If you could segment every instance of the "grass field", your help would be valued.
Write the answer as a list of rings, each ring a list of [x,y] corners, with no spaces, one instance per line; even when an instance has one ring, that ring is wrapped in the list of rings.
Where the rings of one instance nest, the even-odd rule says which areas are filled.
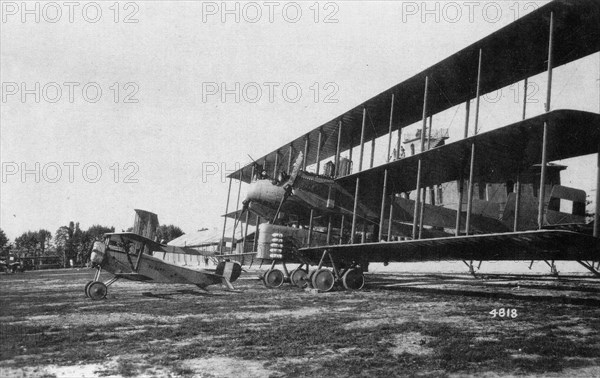
[[[314,293],[287,286],[275,290],[265,289],[255,278],[257,274],[246,274],[235,284],[241,292],[228,292],[214,285],[206,293],[186,285],[161,285],[120,281],[109,288],[108,299],[92,302],[83,294],[83,286],[94,275],[90,269],[0,274],[1,295],[0,302],[0,377],[93,377],[112,376],[233,377],[466,376],[600,376],[600,282],[592,280],[495,276],[481,279],[460,275],[382,273],[368,276],[368,288],[359,292]]]

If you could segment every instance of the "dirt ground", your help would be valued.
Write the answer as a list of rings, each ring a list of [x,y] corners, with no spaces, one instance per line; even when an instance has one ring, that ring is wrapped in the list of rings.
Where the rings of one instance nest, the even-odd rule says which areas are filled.
[[[82,286],[94,276],[91,269],[0,274],[0,377],[99,377],[122,376],[175,377],[310,377],[473,376],[496,377],[503,376],[600,377],[600,280],[565,277],[561,278],[490,275],[477,279],[463,274],[381,273],[367,275],[367,288],[358,292],[338,291],[316,294],[286,285],[279,289],[266,289],[256,278],[256,273],[245,273],[235,286],[240,292],[226,291],[224,287],[214,286],[205,291],[184,285],[164,285],[119,281],[110,287],[107,299],[95,302],[85,297]]]

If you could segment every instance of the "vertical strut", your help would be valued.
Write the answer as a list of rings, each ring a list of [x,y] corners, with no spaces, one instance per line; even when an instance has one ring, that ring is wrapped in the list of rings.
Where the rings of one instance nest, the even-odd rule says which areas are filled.
[[[382,191],[381,209],[380,214],[380,219],[379,230],[378,241],[381,241],[383,237],[384,218],[385,214],[386,197],[386,193],[388,177],[388,169],[385,169],[384,174],[384,181]]]
[[[242,178],[242,174],[240,171],[240,173],[237,198],[236,209],[236,220],[234,221],[234,225],[232,233],[232,242],[231,240],[232,246],[232,251],[231,251],[233,254],[233,247],[235,239],[235,233],[237,225],[237,213],[239,209],[239,203],[241,190]]]
[[[390,118],[389,122],[388,137],[388,141],[387,156],[386,161],[389,162],[391,161],[391,154],[392,134],[393,119],[394,105],[394,98],[395,98],[394,94],[392,94],[391,99]],[[400,152],[398,149],[397,151],[398,155]]]
[[[345,215],[342,215],[341,220],[340,231],[339,244],[343,244],[343,238],[345,222]]]
[[[338,177],[338,176],[340,172],[339,168],[340,158],[341,149],[342,129],[342,121],[341,119],[338,123],[338,134],[335,159],[334,176],[334,177]]]
[[[332,224],[332,217],[330,214],[328,217],[328,226],[327,231],[326,244],[329,245],[330,245],[331,240]]]
[[[542,153],[541,171],[540,180],[538,211],[538,228],[542,230],[543,224],[543,214],[545,199],[545,189],[547,165],[547,144],[548,124],[547,120],[544,124],[543,132]],[[548,48],[548,82],[546,104],[545,108],[546,112],[549,112],[551,108],[552,72],[553,74],[553,49],[554,27],[554,13],[551,11],[550,18],[549,47]]]
[[[311,207],[309,222],[309,226],[308,241],[308,246],[310,247],[312,242],[313,224],[314,211]]]
[[[389,215],[388,222],[388,228],[387,241],[390,241],[392,236],[392,232],[393,214],[393,204],[395,196],[393,193],[392,193],[390,197]]]
[[[473,199],[473,188],[474,172],[475,156],[476,148],[473,142],[471,146],[470,167],[467,198],[467,209],[465,229],[465,234],[470,236],[470,225],[472,209]]]
[[[288,156],[288,162],[287,173],[290,174],[291,174],[292,165],[293,155],[293,146],[290,142]]]
[[[475,114],[474,135],[477,135],[479,130],[478,131],[479,119],[480,102],[481,92],[481,86],[482,64],[482,57],[483,53],[481,48],[479,51],[478,69],[477,84],[476,107]]]
[[[353,213],[351,231],[351,244],[354,244],[356,227],[357,215],[358,204],[358,200],[360,185],[360,177],[357,177],[356,180],[355,193],[354,200]]]
[[[358,171],[361,172],[362,170],[363,161],[364,149],[365,134],[366,120],[366,108],[363,108],[362,126],[361,129],[360,149],[359,162],[359,166]]]
[[[456,221],[456,228],[455,235],[458,236],[460,235],[461,223],[462,208],[462,204],[464,196],[463,192],[464,187],[463,167],[461,163],[461,170],[459,178],[457,182],[458,194],[458,199]],[[470,115],[470,100],[467,100],[465,106],[466,115],[465,116],[464,136],[465,140],[468,136],[468,134]]]
[[[229,207],[230,195],[232,184],[232,179],[231,175],[229,179],[229,183],[228,194],[226,204],[225,215],[224,219],[222,235],[220,247],[220,253],[223,254],[223,246],[225,242],[225,237],[227,218],[228,209]]]
[[[322,135],[323,133],[321,129],[319,129],[318,138],[317,152],[316,161],[316,174],[319,175],[320,173],[320,159],[321,153]]]
[[[521,169],[519,166],[519,170],[517,174],[517,181],[515,187],[515,196],[516,194],[515,203],[514,215],[513,230],[514,232],[518,231],[519,225],[520,208],[521,194]]]
[[[422,159],[420,156],[418,162],[417,177],[416,198],[414,210],[413,215],[413,223],[412,238],[415,239],[417,238],[417,227],[419,215],[420,203],[421,182],[422,168]],[[428,85],[429,79],[427,76],[425,79],[425,84],[423,106],[423,124],[421,132],[421,153],[424,152],[425,138],[426,127],[427,121],[427,111],[428,89]]]
[[[306,171],[307,163],[308,159],[309,143],[309,135],[306,135],[304,152],[304,156],[303,160],[302,169],[304,171]]]

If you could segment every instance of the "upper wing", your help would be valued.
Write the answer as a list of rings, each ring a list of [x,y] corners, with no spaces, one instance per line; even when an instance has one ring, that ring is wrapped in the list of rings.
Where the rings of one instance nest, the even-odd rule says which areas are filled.
[[[298,251],[310,260],[318,262],[324,250],[329,251],[337,260],[349,263],[362,261],[375,262],[397,262],[455,260],[595,260],[600,259],[600,240],[590,235],[575,232],[559,230],[540,230],[534,231],[481,235],[450,237],[392,242],[387,242],[302,248]]]
[[[337,179],[336,182],[348,190],[354,188],[357,176],[361,178],[360,199],[370,207],[378,210],[381,200],[381,190],[384,180],[384,171],[388,169],[388,192],[399,193],[413,191],[416,187],[418,164],[421,159],[423,170],[421,186],[425,187],[448,182],[469,176],[469,159],[472,143],[476,146],[476,156],[474,170],[474,177],[483,182],[504,182],[515,175],[519,170],[523,171],[541,161],[541,156],[544,124],[548,124],[547,149],[548,162],[597,153],[600,140],[600,114],[570,110],[557,110],[551,112],[461,140],[415,155],[370,169]]]
[[[544,72],[547,68],[548,44],[550,13],[553,13],[555,26],[553,60],[555,68],[600,51],[600,3],[596,0],[555,0],[545,5],[408,79],[369,99],[361,104],[305,134],[285,144],[257,160],[268,172],[272,172],[276,162],[279,168],[287,168],[290,163],[289,149],[295,153],[304,150],[308,141],[307,167],[317,161],[318,141],[322,142],[319,157],[323,160],[335,155],[338,142],[338,123],[342,121],[341,150],[345,151],[360,144],[363,109],[367,110],[370,126],[365,129],[365,141],[388,134],[392,95],[394,95],[393,130],[406,127],[422,119],[425,76],[429,78],[428,113],[434,115],[476,97],[477,87],[478,58],[480,50],[484,51],[483,60],[486,69],[481,81],[480,93],[483,95]],[[253,162],[227,176],[250,183]]]
[[[163,252],[177,254],[202,255],[203,256],[213,256],[214,252],[201,251],[191,248],[170,246],[161,244],[138,234],[126,232],[124,233],[108,233],[104,235],[110,237],[114,240],[124,244],[134,242],[141,244],[145,244],[150,252]]]

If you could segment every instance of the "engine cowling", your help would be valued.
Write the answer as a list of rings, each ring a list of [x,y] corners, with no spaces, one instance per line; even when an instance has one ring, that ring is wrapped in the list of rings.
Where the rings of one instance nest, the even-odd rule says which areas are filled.
[[[103,242],[99,241],[95,241],[93,245],[91,254],[90,259],[93,265],[102,265],[106,255],[106,246]]]

